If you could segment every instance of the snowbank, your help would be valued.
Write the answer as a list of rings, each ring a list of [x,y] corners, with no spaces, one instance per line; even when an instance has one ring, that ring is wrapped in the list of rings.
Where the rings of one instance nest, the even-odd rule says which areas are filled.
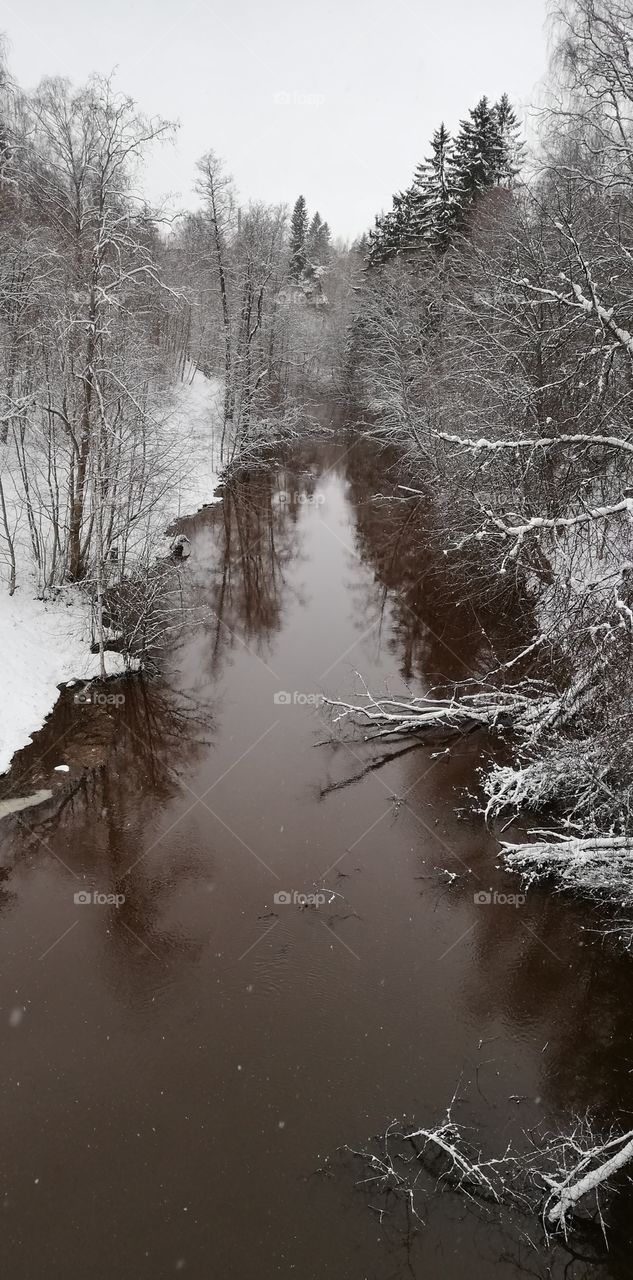
[[[221,379],[206,377],[197,371],[192,380],[178,384],[173,395],[173,407],[168,420],[170,434],[186,441],[187,454],[170,511],[170,518],[193,514],[204,505],[214,501],[213,493],[219,482],[219,467],[220,431],[223,385]]]
[[[13,756],[43,724],[58,698],[58,685],[74,679],[89,679],[99,676],[99,657],[90,653],[91,632],[90,607],[79,588],[67,587],[49,601],[38,599],[34,572],[21,568],[16,593],[10,598],[4,582],[0,587],[0,652],[2,659],[0,722],[0,775],[8,769]],[[161,541],[166,526],[177,517],[195,513],[205,503],[213,502],[218,480],[221,381],[197,373],[189,380],[175,386],[164,420],[167,439],[183,444],[183,464],[170,497],[155,514],[157,542]],[[123,660],[119,654],[106,653],[107,674],[116,675],[123,670]]]
[[[99,675],[99,657],[90,653],[91,638],[89,609],[77,588],[66,589],[53,601],[46,603],[33,598],[30,587],[26,584],[10,598],[5,590],[0,597],[0,651],[2,655],[2,704],[0,714],[0,774],[8,769],[13,755],[40,728],[58,698],[58,685],[74,678],[88,679]],[[119,654],[107,654],[108,673],[114,674],[124,668]]]

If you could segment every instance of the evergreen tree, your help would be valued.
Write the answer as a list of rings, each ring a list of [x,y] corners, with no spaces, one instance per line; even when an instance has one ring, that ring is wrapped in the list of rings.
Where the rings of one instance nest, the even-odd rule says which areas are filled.
[[[520,137],[521,127],[507,95],[505,92],[494,107],[500,138],[502,155],[497,180],[498,184],[511,187],[520,171],[525,155],[525,147]]]
[[[319,244],[318,248],[320,260],[324,266],[330,261],[331,250],[331,234],[328,222],[324,221],[321,225],[319,233]]]
[[[375,227],[369,234],[370,245],[369,264],[374,265],[384,262],[401,250],[412,247],[411,223],[412,219],[412,203],[410,190],[394,195],[392,210],[380,218],[375,218]]]
[[[290,240],[290,274],[293,279],[298,280],[306,266],[306,240],[308,228],[308,216],[305,198],[300,194],[295,203],[291,219]]]
[[[469,206],[479,195],[497,184],[504,165],[503,147],[497,110],[484,95],[469,113],[469,118],[461,122],[450,164],[450,176],[460,203],[465,207]]]
[[[330,231],[327,222],[322,221],[318,210],[313,217],[308,230],[306,240],[306,254],[309,261],[316,265],[327,265],[330,255]]]
[[[410,246],[412,213],[411,192],[408,190],[393,196],[393,231],[394,247],[396,251]]]
[[[413,243],[426,244],[443,253],[448,246],[452,229],[455,224],[459,201],[451,168],[452,142],[443,122],[433,135],[432,146],[432,155],[417,167],[410,195],[411,212],[410,235]]]
[[[394,196],[392,210],[375,220],[375,227],[369,234],[369,266],[385,262],[398,252],[429,248],[441,253],[445,252],[466,211],[481,193],[498,186],[511,187],[519,173],[525,149],[520,139],[520,124],[505,93],[493,106],[484,95],[462,123],[454,143],[443,122],[433,136],[431,155],[417,166],[412,185],[409,189]]]
[[[319,242],[319,236],[322,225],[322,221],[319,212],[316,211],[310,223],[306,240],[306,249],[308,257],[312,260],[315,260],[317,255]]]
[[[390,214],[381,216],[375,215],[374,226],[368,233],[368,251],[367,260],[369,266],[373,266],[378,265],[386,260],[386,257],[383,246],[385,234],[385,223]]]
[[[364,232],[352,242],[351,251],[359,256],[363,261],[367,257],[369,250],[369,237],[368,233]]]

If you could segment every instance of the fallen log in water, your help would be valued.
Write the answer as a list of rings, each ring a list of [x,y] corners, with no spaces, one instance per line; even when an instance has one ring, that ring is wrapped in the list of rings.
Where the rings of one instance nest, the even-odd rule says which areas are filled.
[[[469,693],[455,693],[449,697],[435,697],[427,695],[409,698],[392,696],[376,697],[365,687],[360,701],[356,703],[324,697],[324,703],[334,710],[333,723],[340,723],[347,719],[359,726],[373,729],[372,737],[398,737],[410,734],[420,735],[439,730],[461,733],[479,728],[491,730],[510,725],[533,723],[539,714],[545,714],[555,699],[544,695],[542,686],[538,685],[538,697],[533,686],[527,683],[523,686]]]
[[[365,1175],[357,1184],[373,1196],[385,1196],[384,1207],[369,1206],[382,1215],[393,1202],[401,1199],[410,1219],[422,1220],[418,1207],[434,1192],[460,1194],[488,1206],[505,1206],[540,1219],[547,1239],[560,1232],[567,1240],[593,1220],[607,1238],[603,1210],[607,1194],[614,1189],[619,1174],[633,1162],[633,1132],[597,1134],[588,1118],[575,1118],[570,1131],[545,1134],[532,1129],[518,1148],[510,1144],[496,1157],[485,1157],[473,1140],[472,1133],[453,1120],[450,1106],[443,1121],[432,1127],[407,1126],[395,1120],[364,1150],[348,1146],[343,1149],[361,1162]],[[407,1156],[407,1148],[413,1147],[414,1159]]]
[[[625,836],[579,838],[541,832],[547,838],[531,843],[519,843],[503,842],[501,855],[505,866],[519,873],[527,884],[553,878],[559,891],[570,890],[623,907],[633,908],[633,839]]]

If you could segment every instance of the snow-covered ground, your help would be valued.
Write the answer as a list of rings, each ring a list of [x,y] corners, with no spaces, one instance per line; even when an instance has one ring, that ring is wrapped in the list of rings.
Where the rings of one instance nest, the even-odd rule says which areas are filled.
[[[0,651],[2,655],[2,703],[0,711],[0,772],[7,771],[13,754],[40,728],[58,698],[58,685],[76,677],[86,679],[98,676],[100,659],[90,653],[91,636],[89,611],[77,590],[67,589],[53,602],[44,602],[33,598],[25,584],[11,599],[6,591],[0,596]],[[118,654],[107,654],[108,669],[113,674],[122,669],[122,660]]]
[[[7,771],[13,756],[43,724],[58,698],[58,686],[73,679],[85,680],[98,676],[99,657],[90,653],[91,632],[89,604],[78,588],[66,587],[53,600],[38,600],[35,570],[23,563],[28,551],[28,540],[18,538],[20,558],[17,590],[11,598],[3,580],[0,589],[0,773]],[[169,498],[152,516],[158,550],[167,525],[179,516],[195,513],[205,503],[211,503],[217,486],[221,382],[196,373],[192,381],[176,384],[165,417],[166,435],[175,445],[182,444],[182,464]],[[105,656],[108,674],[117,674],[124,668],[120,655],[109,653]]]
[[[172,520],[178,516],[193,514],[205,503],[214,502],[213,493],[219,482],[219,427],[222,411],[221,398],[224,387],[220,379],[210,379],[197,371],[191,382],[177,384],[174,394],[174,410],[170,421],[174,436],[182,438],[186,443],[186,457],[170,514]]]

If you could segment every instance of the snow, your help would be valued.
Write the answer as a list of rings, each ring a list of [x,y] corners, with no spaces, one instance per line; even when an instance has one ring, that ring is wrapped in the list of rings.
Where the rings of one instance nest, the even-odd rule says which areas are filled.
[[[219,482],[219,451],[220,443],[218,426],[221,420],[223,384],[220,378],[208,378],[198,370],[189,381],[178,384],[174,391],[167,424],[172,437],[186,439],[187,453],[177,487],[171,518],[193,514],[204,505],[220,500],[213,497]]]
[[[553,831],[547,834],[547,839],[529,843],[502,842],[502,855],[504,864],[534,880],[546,878],[554,873],[562,886],[600,894],[606,898],[615,889],[615,901],[624,906],[624,898],[633,903],[633,845],[630,837],[622,836],[566,837]]]
[[[91,631],[90,606],[79,587],[65,587],[48,600],[38,599],[35,570],[24,565],[29,543],[19,540],[20,564],[16,592],[11,598],[4,582],[0,585],[0,652],[2,656],[2,702],[0,718],[0,775],[8,769],[14,754],[39,730],[57,701],[60,684],[99,677],[99,657],[90,653]],[[167,441],[183,444],[182,464],[171,499],[157,511],[155,532],[158,552],[164,552],[161,540],[169,523],[179,517],[197,512],[204,503],[212,503],[219,480],[219,434],[221,381],[188,370],[187,380],[174,387],[166,408],[164,427]],[[125,669],[122,655],[106,653],[107,675],[118,675]]]
[[[0,722],[0,774],[8,769],[13,755],[40,728],[57,699],[59,685],[75,677],[84,680],[99,676],[99,657],[90,653],[91,632],[89,607],[77,588],[64,589],[54,601],[44,602],[33,597],[33,585],[26,583],[10,598],[5,590],[0,596],[0,651],[3,656],[2,716]],[[119,654],[107,654],[109,674],[123,670],[123,660]]]

